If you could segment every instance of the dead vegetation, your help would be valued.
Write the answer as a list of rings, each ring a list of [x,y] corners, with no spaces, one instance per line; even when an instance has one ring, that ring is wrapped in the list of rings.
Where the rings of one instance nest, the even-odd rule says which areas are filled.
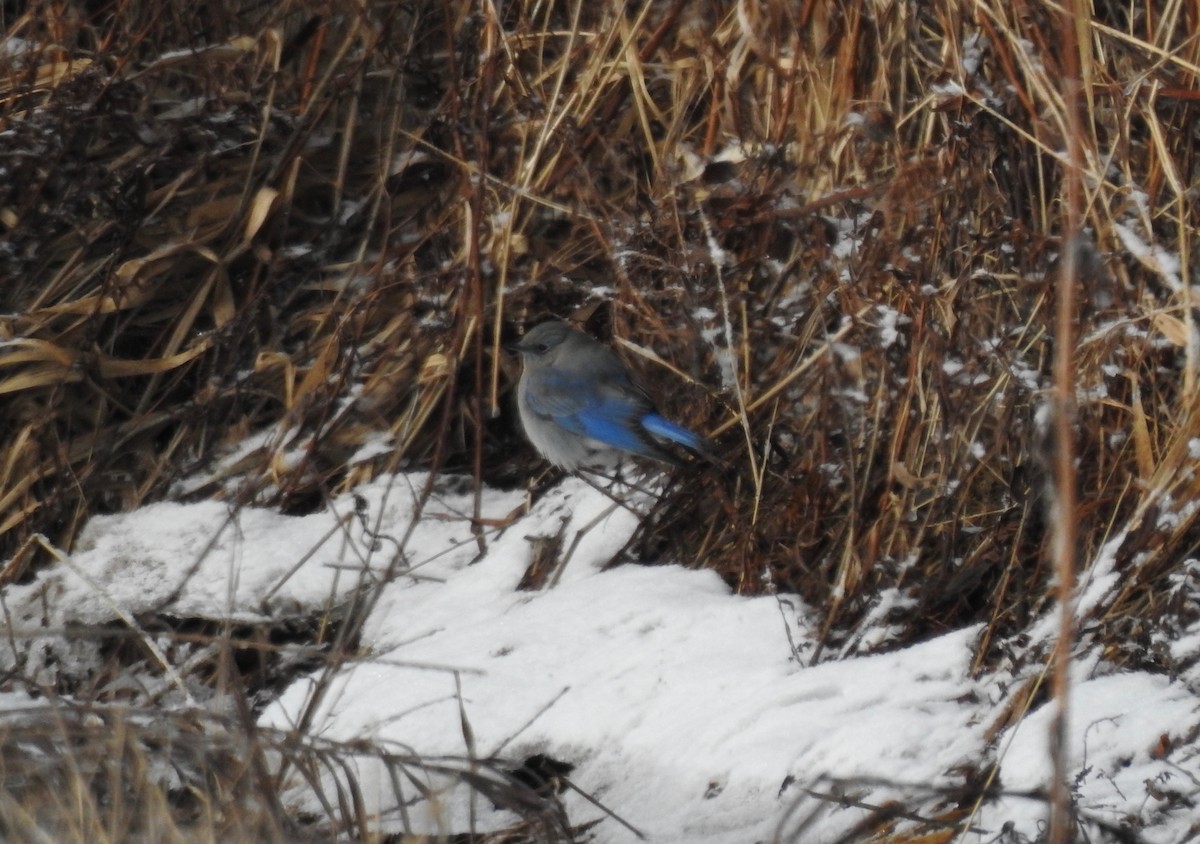
[[[585,830],[573,830],[553,801],[492,761],[421,758],[400,749],[340,745],[314,738],[263,730],[246,736],[237,722],[203,712],[174,712],[166,719],[160,711],[117,707],[60,709],[50,718],[45,708],[11,713],[19,727],[0,731],[0,775],[6,787],[0,797],[0,822],[8,839],[26,841],[157,842],[310,842],[340,840],[385,841],[364,811],[357,766],[363,760],[382,763],[399,795],[419,795],[450,779],[462,780],[498,808],[510,809],[526,819],[513,833],[526,834],[526,841],[569,842]],[[291,815],[285,803],[299,792],[309,792],[326,811],[320,815]]]
[[[516,433],[508,395],[513,373],[499,345],[545,315],[575,316],[654,355],[631,354],[673,415],[717,436],[726,468],[700,467],[668,491],[627,550],[628,559],[681,561],[714,568],[741,592],[794,591],[822,610],[825,654],[899,643],[981,621],[980,666],[1048,608],[1046,398],[1054,339],[1055,275],[1061,258],[1066,114],[1057,33],[1066,23],[1052,4],[959,0],[930,2],[368,3],[35,3],[4,13],[0,65],[0,538],[6,583],[47,562],[40,537],[68,550],[86,518],[166,496],[220,496],[304,513],[377,473],[422,466],[501,486],[525,483],[541,466]],[[1120,572],[1118,587],[1083,609],[1080,637],[1115,663],[1177,671],[1156,641],[1196,621],[1198,349],[1191,297],[1200,57],[1195,8],[1170,0],[1139,7],[1100,0],[1082,34],[1084,209],[1075,347],[1079,567]]]

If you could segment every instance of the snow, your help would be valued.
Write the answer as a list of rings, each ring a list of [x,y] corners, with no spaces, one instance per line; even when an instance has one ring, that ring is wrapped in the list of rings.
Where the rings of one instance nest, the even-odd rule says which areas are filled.
[[[1157,273],[1172,290],[1178,292],[1183,289],[1180,260],[1177,255],[1155,244],[1147,244],[1130,225],[1114,222],[1113,227],[1126,250],[1137,260],[1149,269]]]
[[[528,508],[523,492],[484,491],[473,530],[474,498],[465,479],[439,478],[423,504],[428,475],[383,477],[335,500],[328,511],[298,517],[211,502],[154,504],[129,514],[95,518],[69,561],[44,570],[29,584],[8,586],[3,597],[14,629],[30,634],[80,623],[98,624],[149,611],[215,618],[258,618],[338,603],[364,583],[379,584],[379,598],[364,630],[364,657],[337,672],[316,697],[317,675],[298,678],[261,714],[261,726],[288,729],[304,720],[311,732],[331,741],[372,742],[430,756],[504,757],[515,762],[538,753],[574,765],[571,781],[653,842],[835,841],[871,812],[815,796],[843,792],[865,807],[895,800],[928,818],[946,810],[947,793],[996,764],[999,789],[975,811],[963,842],[1035,840],[1045,819],[1044,803],[1030,798],[1051,776],[1047,740],[1055,703],[1041,703],[1010,725],[1005,718],[1043,666],[976,676],[971,669],[978,629],[964,629],[888,653],[833,655],[813,663],[821,615],[794,595],[738,597],[712,572],[674,565],[610,567],[652,500],[653,490],[629,495],[622,505],[578,479],[567,479]],[[1076,659],[1069,723],[1075,796],[1082,816],[1130,827],[1148,841],[1183,841],[1193,820],[1182,809],[1200,792],[1200,755],[1189,740],[1200,728],[1200,698],[1187,679],[1109,667],[1095,654]],[[513,818],[450,787],[406,811],[425,831],[503,828]],[[550,588],[517,591],[541,537],[561,537],[567,560]],[[399,829],[389,780],[368,758],[358,760],[366,812],[377,813],[384,830]],[[593,833],[597,842],[635,842],[636,834],[573,791],[561,795],[575,824],[603,817]],[[1085,602],[1114,588],[1110,565],[1080,586]],[[1174,648],[1200,648],[1195,632]]]
[[[1119,826],[1132,813],[1131,798],[1137,794],[1152,809],[1160,801],[1155,792],[1181,791],[1194,797],[1197,758],[1193,747],[1189,767],[1184,770],[1156,750],[1164,736],[1183,737],[1173,726],[1196,725],[1198,700],[1186,688],[1163,677],[1129,674],[1076,680],[1069,707],[1072,766],[1078,777],[1075,791],[1086,816]],[[1016,732],[1001,765],[1001,781],[1012,792],[1039,788],[1050,776],[1048,737],[1054,706],[1045,706],[1030,714]],[[1017,831],[1031,838],[1037,834],[1036,818],[1020,817],[1019,802],[1007,797],[984,811],[978,822],[986,825],[996,815],[1013,821]],[[1168,842],[1185,840],[1176,829],[1142,830],[1143,840]],[[1186,816],[1172,820],[1196,821]]]
[[[876,308],[880,317],[878,329],[882,348],[886,349],[894,345],[901,336],[900,331],[900,326],[911,323],[911,318],[889,307],[878,305]]]
[[[289,581],[288,573],[295,561],[315,550],[304,578],[292,580],[288,596],[299,606],[327,601],[339,571],[326,565],[341,553],[334,530],[334,514],[292,520],[263,510],[245,509],[238,512],[219,502],[184,504],[165,502],[146,506],[128,515],[96,517],[84,531],[70,565],[45,571],[32,585],[10,588],[5,595],[11,613],[22,621],[45,615],[41,599],[48,592],[53,594],[51,619],[59,623],[100,624],[114,619],[114,605],[134,614],[161,609],[169,600],[172,613],[255,621],[267,618],[265,602],[279,585]]]

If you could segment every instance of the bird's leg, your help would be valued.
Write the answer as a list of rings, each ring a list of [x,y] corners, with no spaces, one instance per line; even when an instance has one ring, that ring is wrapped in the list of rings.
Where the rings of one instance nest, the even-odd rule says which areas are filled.
[[[647,490],[641,488],[620,478],[619,474],[615,477],[592,469],[579,469],[576,474],[590,486],[614,502],[640,518],[644,515],[627,502],[624,497],[613,489],[618,483],[634,491],[650,494]],[[590,476],[607,481],[603,486]]]
[[[595,489],[637,515],[643,515],[627,504],[618,492],[613,489],[618,485],[631,492],[639,493],[652,500],[661,494],[661,490],[657,493],[650,489],[631,480],[625,479],[619,470],[614,474],[610,475],[595,469],[580,469],[575,473],[587,483]],[[590,475],[608,482],[602,487],[599,483],[586,476]]]

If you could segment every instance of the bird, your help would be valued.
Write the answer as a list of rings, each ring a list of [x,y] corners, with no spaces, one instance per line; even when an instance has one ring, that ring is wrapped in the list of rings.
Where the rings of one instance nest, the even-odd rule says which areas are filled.
[[[520,355],[523,367],[517,390],[518,413],[526,435],[537,451],[551,463],[567,471],[612,466],[626,453],[678,467],[686,464],[663,447],[669,441],[707,458],[712,451],[707,439],[660,416],[646,390],[637,383],[621,359],[610,348],[564,322],[555,320],[536,325],[510,348]]]

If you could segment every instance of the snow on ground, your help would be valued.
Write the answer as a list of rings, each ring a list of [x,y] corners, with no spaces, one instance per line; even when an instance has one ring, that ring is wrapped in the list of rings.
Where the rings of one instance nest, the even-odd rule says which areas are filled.
[[[948,808],[935,789],[959,787],[967,775],[999,760],[999,796],[979,807],[961,841],[1034,840],[1044,819],[1044,804],[1020,793],[1041,789],[1049,777],[1047,705],[993,737],[993,729],[1026,676],[968,674],[975,630],[963,630],[895,652],[810,664],[817,615],[793,596],[749,598],[734,596],[715,574],[672,566],[602,568],[634,530],[638,517],[578,480],[566,480],[520,517],[521,494],[490,492],[482,500],[483,550],[471,527],[472,500],[463,482],[445,478],[415,520],[422,474],[380,479],[337,501],[333,511],[298,518],[210,503],[153,505],[131,514],[94,519],[72,559],[4,592],[5,607],[16,630],[98,622],[148,611],[246,619],[326,605],[350,593],[365,566],[380,574],[399,547],[404,550],[405,573],[384,587],[364,634],[372,653],[340,673],[314,702],[315,678],[300,678],[261,716],[262,725],[287,729],[316,707],[310,731],[331,740],[367,740],[428,755],[497,755],[517,760],[539,753],[573,765],[572,781],[654,842],[832,841],[870,814],[813,797],[841,790],[867,805],[895,799],[929,817]],[[1071,728],[1076,792],[1083,816],[1135,830],[1148,842],[1183,841],[1194,819],[1175,807],[1195,802],[1200,790],[1200,757],[1192,743],[1200,725],[1200,699],[1187,682],[1143,673],[1114,673],[1096,660],[1078,661]],[[449,791],[408,813],[432,830],[447,829],[500,828],[513,819]],[[516,591],[537,539],[565,529],[564,549],[575,546],[556,586],[537,592]],[[365,761],[358,774],[371,805],[392,826],[391,784]],[[608,817],[594,831],[599,842],[636,841],[630,829]],[[575,823],[604,816],[574,792],[563,796]],[[374,546],[361,527],[355,504],[380,538]]]

